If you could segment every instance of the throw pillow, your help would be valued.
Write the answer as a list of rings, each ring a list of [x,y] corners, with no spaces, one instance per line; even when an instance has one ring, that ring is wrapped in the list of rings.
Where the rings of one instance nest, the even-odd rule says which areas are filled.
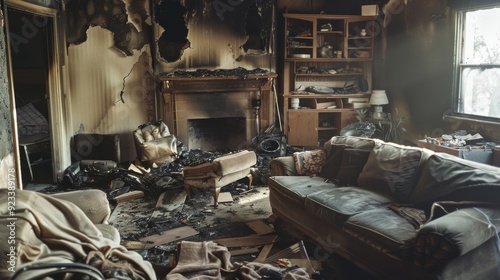
[[[371,150],[356,149],[350,148],[345,148],[342,155],[342,159],[341,163],[336,179],[345,184],[358,186],[358,179],[359,175],[362,171],[369,157]]]
[[[342,156],[344,149],[350,146],[343,144],[331,144],[328,150],[328,154],[326,156],[325,161],[321,170],[320,176],[331,180],[335,180],[341,165]]]
[[[308,175],[319,174],[326,157],[326,154],[324,150],[310,150],[312,151],[295,152],[293,155],[297,172],[297,174],[302,175]]]

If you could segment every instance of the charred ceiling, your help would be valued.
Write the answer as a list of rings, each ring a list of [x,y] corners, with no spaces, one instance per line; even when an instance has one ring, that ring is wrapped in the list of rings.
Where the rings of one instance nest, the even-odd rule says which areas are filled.
[[[157,47],[160,58],[168,62],[174,62],[181,58],[185,49],[191,47],[196,48],[205,47],[211,42],[201,41],[189,41],[188,28],[199,27],[202,22],[205,28],[207,23],[211,28],[220,28],[241,37],[243,44],[239,47],[247,54],[256,54],[271,53],[269,49],[272,35],[274,6],[273,1],[267,0],[205,0],[201,1],[187,0],[162,0],[155,5],[155,22],[165,30],[157,36]],[[219,36],[213,40],[228,38],[223,34],[213,33]]]
[[[148,1],[142,0],[130,0],[127,8],[125,3],[121,0],[74,0],[68,2],[66,6],[68,27],[67,34],[67,38],[68,44],[79,44],[85,42],[87,38],[86,31],[91,26],[99,26],[113,32],[114,46],[123,53],[128,56],[133,54],[133,50],[140,50],[146,44],[150,43],[150,38],[151,26],[145,22],[148,17],[145,7]]]

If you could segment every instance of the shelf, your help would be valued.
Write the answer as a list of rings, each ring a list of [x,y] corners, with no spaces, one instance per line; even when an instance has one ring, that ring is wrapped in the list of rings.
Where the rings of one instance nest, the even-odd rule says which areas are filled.
[[[339,128],[335,127],[320,127],[322,126],[318,127],[318,130],[322,131],[326,131],[339,130]]]
[[[338,98],[354,98],[365,97],[369,97],[372,95],[369,93],[354,93],[350,94],[284,94],[283,96],[287,98],[305,98],[318,99],[327,98],[325,99],[331,98],[329,99]]]
[[[357,109],[353,107],[354,98],[360,98],[367,103],[371,94],[374,48],[374,22],[377,17],[371,16],[330,15],[324,14],[285,14],[284,58],[283,77],[283,125],[289,146],[316,146],[323,141],[339,134],[341,129],[354,121]],[[326,87],[332,89],[329,94],[311,94],[301,91],[293,91],[297,89],[304,89],[311,86]],[[305,54],[311,57],[291,57],[295,54]],[[361,36],[359,30],[366,29],[368,35]],[[297,106],[297,101],[293,99],[298,99],[300,108],[293,109],[291,105]],[[323,46],[333,46],[329,49],[322,49]],[[332,70],[339,72],[334,74],[327,73]],[[342,94],[331,92],[343,92]]]
[[[361,73],[338,73],[334,74],[295,74],[296,77],[327,77],[344,76],[360,76],[363,74]]]

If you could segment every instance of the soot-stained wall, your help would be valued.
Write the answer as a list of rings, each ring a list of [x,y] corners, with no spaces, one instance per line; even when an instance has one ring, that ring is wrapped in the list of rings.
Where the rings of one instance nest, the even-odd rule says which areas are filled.
[[[8,186],[7,182],[12,180],[15,176],[16,174],[11,172],[14,167],[15,169],[13,158],[12,127],[12,124],[10,110],[9,86],[7,78],[7,68],[6,43],[4,29],[4,20],[2,2],[0,4],[0,179],[5,183],[0,186],[0,188],[5,188]],[[15,175],[11,177],[9,179],[9,175]]]
[[[274,0],[205,0],[201,1],[197,0],[165,0],[155,2],[155,32],[157,73],[179,70],[206,68],[210,69],[243,67],[248,69],[259,68],[274,70],[275,65],[274,48],[275,36]]]
[[[145,45],[150,43],[151,25],[146,22],[149,16],[145,8],[149,2],[144,0],[131,0],[127,2],[118,0],[76,0],[68,2],[66,6],[67,14],[67,24],[68,28],[67,35],[67,40],[68,44],[80,44],[86,41],[87,37],[86,33],[90,26],[99,26],[112,32],[114,40],[115,47],[126,55],[132,55],[132,50],[140,50]]]

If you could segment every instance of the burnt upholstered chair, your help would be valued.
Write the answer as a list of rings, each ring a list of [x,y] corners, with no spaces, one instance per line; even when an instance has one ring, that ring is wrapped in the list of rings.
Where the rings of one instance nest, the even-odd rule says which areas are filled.
[[[105,164],[109,168],[114,168],[121,162],[120,137],[118,134],[109,134],[87,133],[80,133],[73,136],[71,144],[71,154],[73,162],[80,162],[80,166],[86,166],[91,165],[97,162]]]
[[[134,140],[138,159],[141,163],[148,165],[152,165],[154,164],[159,165],[165,162],[173,162],[177,157],[177,148],[176,137],[171,134],[166,124],[160,120],[161,121],[149,122],[138,127],[133,133]]]
[[[193,187],[208,189],[214,198],[214,207],[218,207],[218,197],[222,187],[246,177],[248,178],[248,189],[251,189],[252,179],[252,168],[256,163],[256,152],[244,150],[219,157],[210,162],[204,163],[194,166],[186,166],[183,170],[185,190],[189,200],[190,198],[190,188]]]

